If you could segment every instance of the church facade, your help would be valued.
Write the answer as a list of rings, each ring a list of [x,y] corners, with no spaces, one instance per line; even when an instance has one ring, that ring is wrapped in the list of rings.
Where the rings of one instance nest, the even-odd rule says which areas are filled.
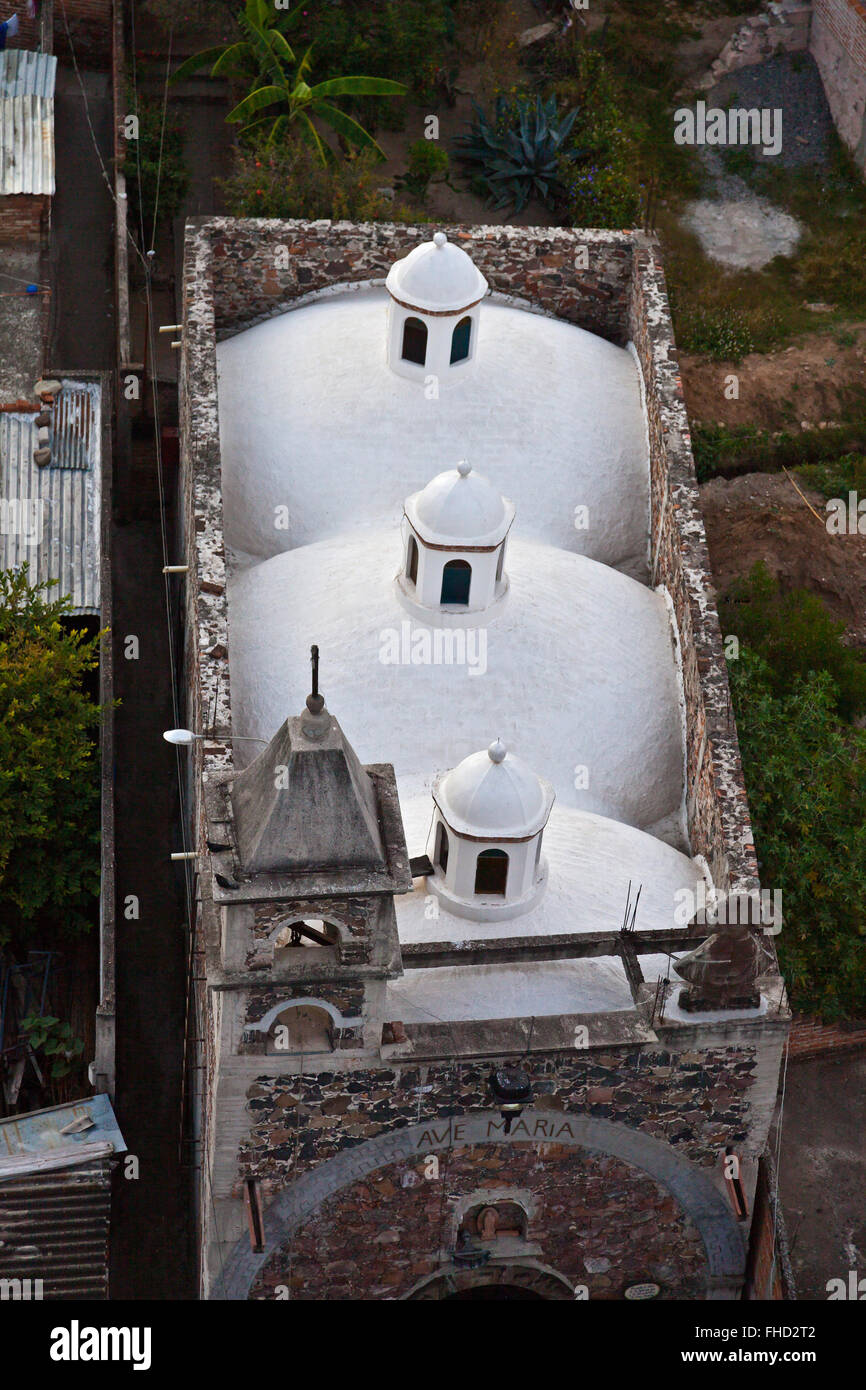
[[[181,401],[181,540],[187,565],[183,681],[192,731],[186,810],[197,856],[191,1121],[198,1168],[202,1296],[215,1299],[740,1298],[748,1282],[749,1236],[758,1162],[766,1144],[789,1019],[772,943],[779,923],[760,920],[757,869],[658,248],[639,234],[501,227],[441,228],[213,219],[187,225]],[[697,905],[739,906],[708,920]]]

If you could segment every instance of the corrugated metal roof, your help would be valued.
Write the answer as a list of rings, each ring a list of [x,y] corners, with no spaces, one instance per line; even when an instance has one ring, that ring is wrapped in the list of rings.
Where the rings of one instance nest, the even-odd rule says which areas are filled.
[[[12,97],[32,94],[47,98],[54,97],[57,59],[54,55],[20,49],[8,49],[0,52],[0,98]]]
[[[88,1149],[96,1142],[109,1145],[115,1152],[123,1152],[125,1144],[109,1099],[106,1095],[100,1094],[45,1109],[8,1117],[0,1121],[0,1181],[5,1175],[4,1162],[32,1161],[32,1166],[67,1149],[81,1148],[83,1158],[88,1157]],[[64,1128],[87,1121],[88,1127],[75,1134],[63,1134]],[[23,1170],[15,1168],[16,1175]]]
[[[0,1280],[8,1291],[10,1281],[31,1281],[4,1296],[55,1299],[87,1298],[100,1299],[108,1297],[108,1242],[111,1208],[111,1172],[116,1159],[126,1148],[107,1095],[97,1096],[0,1121]],[[62,1134],[63,1128],[81,1121],[92,1121],[90,1127],[75,1134]]]
[[[0,195],[19,194],[53,194],[55,190],[54,145],[54,90],[57,59],[52,55],[12,49],[0,52]]]
[[[101,389],[99,384],[65,379],[56,404],[55,430],[49,441],[53,459],[47,467],[39,467],[32,456],[39,445],[35,416],[16,412],[0,413],[0,569],[10,569],[28,562],[31,581],[59,580],[58,592],[71,596],[73,614],[100,614],[101,506]]]

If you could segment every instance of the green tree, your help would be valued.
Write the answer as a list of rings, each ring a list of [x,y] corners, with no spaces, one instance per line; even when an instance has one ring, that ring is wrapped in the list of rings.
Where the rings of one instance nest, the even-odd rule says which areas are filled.
[[[21,570],[0,572],[0,942],[28,935],[38,914],[43,925],[47,916],[62,930],[81,931],[92,926],[99,887],[99,781],[95,733],[102,714],[85,689],[86,678],[98,665],[99,636],[91,637],[66,625],[71,601],[44,594],[45,585],[30,585],[26,565]]]
[[[774,672],[760,656],[744,647],[738,660],[730,665],[731,686],[763,888],[782,891],[783,927],[776,943],[793,1006],[805,1012],[817,1012],[829,1019],[866,1013],[866,733],[850,729],[836,712],[838,692],[828,671],[816,671],[794,679],[782,693],[776,693]]]
[[[740,640],[761,655],[768,663],[774,693],[782,695],[796,677],[827,670],[834,684],[839,710],[847,719],[866,709],[866,665],[854,650],[846,646],[841,639],[845,625],[833,618],[819,597],[804,589],[784,593],[763,562],[758,562],[746,577],[735,582],[720,607],[723,630],[736,633]]]
[[[175,82],[208,65],[212,76],[224,76],[250,84],[251,90],[228,114],[227,121],[240,125],[243,135],[268,126],[268,141],[273,144],[295,122],[324,165],[335,159],[334,152],[318,131],[316,122],[324,123],[351,146],[374,149],[383,160],[384,152],[360,123],[332,103],[331,98],[362,95],[391,96],[406,95],[406,86],[380,77],[360,76],[335,77],[310,86],[305,78],[311,74],[312,43],[299,60],[284,34],[301,12],[304,1],[290,11],[277,11],[264,0],[247,0],[237,22],[245,38],[229,45],[207,49],[186,60],[172,77]]]

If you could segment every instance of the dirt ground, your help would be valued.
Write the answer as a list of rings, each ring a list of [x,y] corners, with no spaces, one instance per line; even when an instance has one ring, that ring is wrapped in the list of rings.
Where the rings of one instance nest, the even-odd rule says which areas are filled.
[[[866,1055],[860,1053],[847,1057],[792,1062],[788,1070],[779,1177],[781,1195],[791,1250],[798,1299],[822,1301],[828,1298],[827,1281],[840,1278],[847,1282],[850,1270],[858,1270],[859,1277],[866,1277],[866,1222],[863,1199],[866,1171],[863,1136],[866,1119]]]
[[[831,535],[809,510],[785,473],[754,473],[731,479],[715,478],[701,487],[700,496],[714,578],[718,594],[724,594],[734,579],[746,573],[761,560],[785,590],[805,588],[819,595],[836,618],[845,622],[849,642],[866,650],[866,535]],[[797,483],[820,516],[825,515],[822,497]]]
[[[830,331],[816,331],[794,345],[770,354],[751,354],[737,364],[686,353],[680,355],[681,374],[689,417],[694,422],[732,425],[753,424],[770,430],[835,422],[845,411],[846,402],[857,389],[866,394],[866,324],[858,321]],[[739,381],[739,399],[727,400],[724,393],[726,379],[733,373]],[[850,336],[856,340],[845,346]]]

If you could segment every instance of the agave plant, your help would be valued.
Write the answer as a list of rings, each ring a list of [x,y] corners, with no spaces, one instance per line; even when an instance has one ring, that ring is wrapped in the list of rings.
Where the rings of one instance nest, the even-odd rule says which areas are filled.
[[[547,204],[562,189],[558,174],[558,159],[578,113],[577,108],[560,118],[554,95],[547,100],[518,98],[514,103],[501,94],[496,101],[494,120],[490,121],[481,107],[474,103],[474,117],[469,134],[457,137],[455,144],[459,160],[475,168],[488,191],[494,206],[520,212],[533,194]]]
[[[241,125],[241,133],[270,125],[266,143],[271,144],[295,121],[306,140],[312,145],[324,165],[334,159],[333,152],[313,123],[320,120],[355,147],[369,147],[384,159],[384,152],[362,125],[329,101],[334,97],[364,95],[389,96],[406,95],[405,85],[385,79],[365,76],[336,77],[310,86],[306,80],[310,72],[312,44],[300,60],[284,35],[308,0],[303,0],[290,11],[278,11],[266,0],[248,0],[236,18],[244,38],[226,47],[209,48],[187,59],[172,76],[174,82],[210,65],[210,76],[224,76],[249,82],[252,90],[228,113],[227,121]]]

